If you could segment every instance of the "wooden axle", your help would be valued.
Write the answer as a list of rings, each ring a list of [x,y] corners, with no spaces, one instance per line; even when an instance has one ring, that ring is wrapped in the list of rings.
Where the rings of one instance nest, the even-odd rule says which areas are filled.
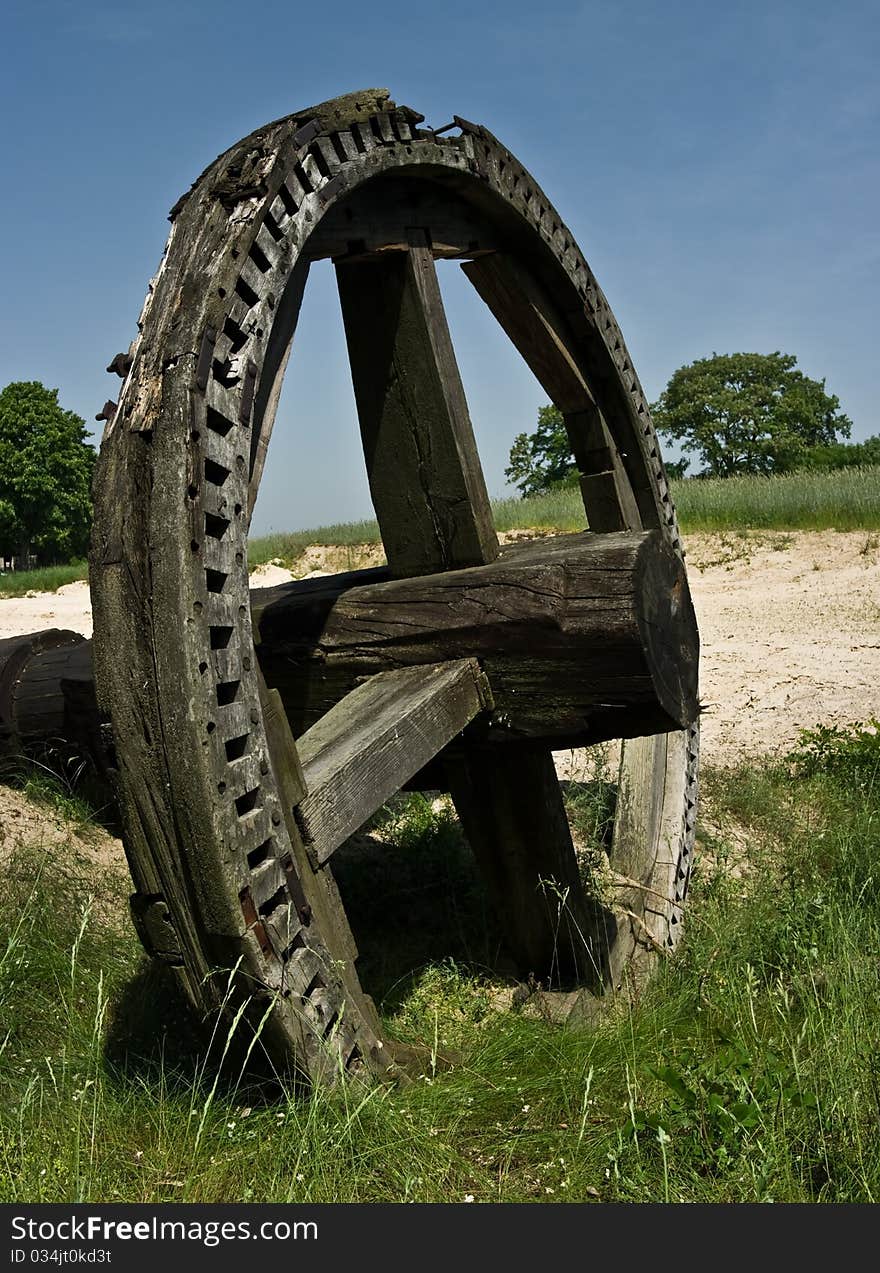
[[[477,657],[487,677],[496,706],[471,727],[486,742],[542,744],[557,748],[586,745],[611,738],[644,736],[686,727],[696,719],[698,637],[683,565],[657,532],[561,536],[508,547],[492,565],[406,579],[390,580],[385,569],[361,571],[252,591],[252,614],[260,663],[267,685],[278,690],[295,736],[300,737],[369,676],[403,668]],[[0,644],[0,723],[7,743],[27,747],[64,739],[97,755],[103,747],[93,693],[89,643],[70,633],[8,639]]]
[[[509,547],[491,565],[413,578],[389,580],[385,571],[356,572],[252,593],[252,612],[261,667],[268,684],[279,690],[295,735],[307,729],[366,676],[396,668],[471,657],[479,658],[494,696],[495,710],[483,720],[484,737],[490,741],[542,743],[555,748],[586,745],[611,738],[643,736],[683,728],[697,719],[698,634],[682,563],[657,532],[562,536]]]

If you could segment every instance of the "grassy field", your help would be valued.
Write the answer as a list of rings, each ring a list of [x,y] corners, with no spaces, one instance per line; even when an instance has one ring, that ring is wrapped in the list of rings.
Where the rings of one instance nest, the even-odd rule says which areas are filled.
[[[773,477],[744,477],[704,480],[686,479],[672,483],[672,492],[684,533],[746,529],[880,530],[880,467],[821,473],[801,472]],[[253,537],[248,544],[248,557],[251,568],[273,560],[293,566],[310,544],[349,546],[380,543],[379,529],[375,519]],[[502,497],[491,502],[498,531],[532,528],[571,532],[585,529],[586,521],[578,490],[568,489],[547,492],[524,499]],[[86,577],[86,563],[0,576],[0,597],[19,596],[30,590],[52,591],[64,583]]]
[[[87,565],[85,561],[25,571],[7,572],[0,574],[0,598],[24,596],[28,591],[40,591],[51,592],[68,583],[87,578]]]
[[[752,476],[704,480],[686,479],[672,482],[672,493],[684,533],[746,529],[859,530],[880,530],[880,467],[821,473],[802,472],[771,477]],[[578,490],[562,489],[527,497],[497,499],[492,502],[495,525],[499,531],[533,528],[571,532],[586,529],[586,519]],[[348,545],[379,542],[379,529],[374,520],[251,539],[248,556],[252,566],[276,558],[292,564],[309,543]]]
[[[303,1093],[249,1084],[235,1068],[217,1071],[227,1040],[204,1042],[158,969],[147,966],[124,915],[128,884],[121,874],[74,864],[75,854],[23,852],[9,871],[0,902],[0,929],[8,935],[0,960],[0,1195],[4,1201],[601,1201],[877,1201],[880,1197],[880,984],[876,975],[880,932],[880,741],[876,733],[826,730],[815,734],[786,762],[705,776],[704,825],[683,943],[634,1010],[611,1011],[591,1030],[564,1028],[497,1005],[500,978],[491,972],[494,937],[451,814],[416,798],[384,817],[389,852],[350,860],[340,879],[362,948],[364,982],[379,995],[389,1031],[403,1038],[463,1053],[455,1069],[428,1073],[409,1087]],[[593,824],[596,802],[570,790],[572,815]],[[431,946],[443,930],[450,959]]]
[[[804,471],[770,477],[746,476],[723,479],[685,480],[672,483],[672,492],[684,532],[745,529],[874,530],[880,528],[880,468],[847,469],[823,473]]]

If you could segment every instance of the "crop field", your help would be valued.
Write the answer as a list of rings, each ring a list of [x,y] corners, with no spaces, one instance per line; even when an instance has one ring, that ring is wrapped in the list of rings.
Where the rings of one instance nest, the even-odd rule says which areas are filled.
[[[683,533],[753,529],[880,530],[880,467],[821,473],[805,471],[771,477],[747,476],[722,479],[684,479],[670,483]],[[503,532],[533,528],[544,531],[575,532],[587,528],[579,491],[565,487],[525,498],[508,497],[492,500],[496,529]],[[294,564],[309,545],[353,546],[380,543],[379,528],[374,519],[285,532],[275,531],[249,540],[249,564],[253,568],[271,561]],[[0,575],[0,597],[22,596],[31,591],[51,591],[88,575],[85,563],[75,564]]]
[[[806,471],[769,477],[747,476],[719,479],[682,479],[670,484],[683,533],[747,530],[880,530],[880,467],[820,473]],[[491,501],[497,531],[504,532],[531,528],[548,531],[575,532],[587,528],[579,490],[564,487],[524,498],[502,498]],[[254,538],[249,544],[249,559],[252,566],[276,558],[288,563],[296,560],[308,544],[348,545],[379,542],[379,531],[375,520]]]

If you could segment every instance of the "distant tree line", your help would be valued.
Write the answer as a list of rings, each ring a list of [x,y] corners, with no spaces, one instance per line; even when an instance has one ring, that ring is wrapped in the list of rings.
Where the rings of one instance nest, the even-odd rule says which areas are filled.
[[[677,369],[651,411],[661,438],[678,443],[684,457],[665,466],[670,476],[685,476],[693,456],[701,466],[696,476],[730,476],[741,473],[771,474],[803,469],[825,470],[880,464],[880,434],[859,443],[848,443],[852,422],[840,410],[838,397],[825,391],[825,381],[812,380],[797,369],[795,356],[777,352],[767,355],[748,353],[713,355]],[[575,485],[577,475],[562,415],[553,405],[540,408],[537,428],[532,434],[521,433],[514,441],[505,475],[526,495],[557,486]]]
[[[49,390],[37,381],[9,383],[0,393],[0,556],[4,561],[15,559],[17,566],[26,566],[34,556],[41,565],[71,561],[86,554],[92,513],[91,484],[97,452],[88,441],[84,419],[58,404],[58,390]]]

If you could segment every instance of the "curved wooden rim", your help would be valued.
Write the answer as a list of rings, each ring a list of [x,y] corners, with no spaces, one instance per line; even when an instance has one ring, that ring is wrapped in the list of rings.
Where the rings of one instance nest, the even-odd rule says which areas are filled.
[[[106,429],[98,473],[91,573],[95,621],[95,669],[101,704],[113,718],[127,850],[146,928],[164,933],[166,952],[196,1004],[246,1005],[242,1017],[278,1057],[290,1057],[314,1078],[388,1070],[375,1010],[356,981],[352,938],[329,872],[312,869],[292,812],[298,801],[296,748],[286,723],[259,679],[249,612],[246,536],[304,284],[309,243],[329,214],[366,183],[401,174],[447,186],[471,205],[527,263],[526,276],[562,310],[570,354],[589,382],[612,449],[590,478],[611,473],[631,521],[661,528],[680,553],[677,526],[647,405],[607,302],[560,218],[533,179],[489,132],[460,120],[461,135],[439,137],[416,127],[419,117],[376,91],[333,101],[266,126],[220,156],[176,208],[163,262],[145,303],[117,411]],[[693,841],[697,740],[696,729],[625,746],[612,866],[631,881],[608,957],[611,981],[619,986],[630,968],[640,975],[660,949],[674,945]]]

